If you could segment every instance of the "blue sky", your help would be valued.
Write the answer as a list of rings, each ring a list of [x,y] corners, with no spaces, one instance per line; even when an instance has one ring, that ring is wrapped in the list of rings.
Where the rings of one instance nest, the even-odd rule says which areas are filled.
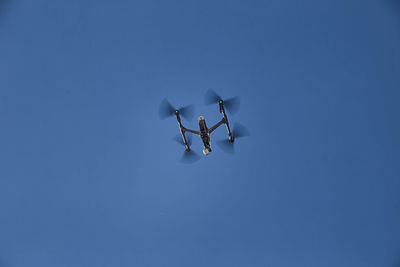
[[[400,90],[400,5],[393,0],[301,1],[181,1],[115,1],[3,0],[0,4],[0,267],[44,266],[272,266],[393,266],[400,266],[400,145],[399,138]],[[165,96],[175,105],[196,104],[196,116],[204,115],[210,126],[220,119],[217,106],[203,106],[203,96],[208,88],[215,88],[223,97],[241,96],[241,110],[230,121],[244,123],[251,133],[250,137],[238,140],[235,155],[226,154],[218,148],[195,164],[185,165],[178,162],[184,149],[170,139],[179,132],[174,118],[161,121],[158,117],[158,105]],[[226,132],[222,127],[214,133],[211,141],[225,137]],[[192,148],[201,153],[201,140],[194,137]],[[186,127],[196,128],[196,121],[183,122]]]

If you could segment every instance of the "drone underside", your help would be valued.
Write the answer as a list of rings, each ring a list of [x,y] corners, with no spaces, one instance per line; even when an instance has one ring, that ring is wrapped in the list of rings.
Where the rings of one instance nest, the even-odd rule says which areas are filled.
[[[163,119],[170,116],[175,115],[180,129],[180,136],[175,137],[174,139],[185,146],[185,150],[182,161],[187,162],[192,162],[201,158],[198,155],[192,151],[190,147],[191,143],[191,135],[186,136],[186,132],[199,135],[203,143],[203,154],[207,155],[212,151],[210,139],[210,134],[220,126],[224,124],[226,127],[228,135],[228,139],[217,141],[217,143],[225,152],[233,152],[233,145],[236,138],[247,136],[248,132],[245,127],[236,122],[232,132],[226,112],[225,113],[225,107],[232,115],[238,111],[240,103],[240,98],[236,97],[226,100],[221,100],[223,99],[210,88],[205,95],[205,104],[209,105],[218,103],[220,112],[222,115],[222,119],[212,127],[208,128],[204,117],[200,116],[198,119],[199,127],[199,131],[189,129],[183,126],[181,120],[181,116],[187,120],[191,120],[193,116],[193,105],[188,106],[178,109],[176,109],[165,99],[161,102],[159,110],[160,118]]]

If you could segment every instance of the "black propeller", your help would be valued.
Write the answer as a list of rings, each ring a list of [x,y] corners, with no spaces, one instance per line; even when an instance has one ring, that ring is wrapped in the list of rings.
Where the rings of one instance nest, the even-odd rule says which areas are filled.
[[[241,124],[237,122],[234,125],[232,132],[233,137],[235,138],[239,138],[249,136],[250,134],[246,127]]]
[[[206,105],[209,105],[223,102],[225,108],[232,114],[234,114],[239,110],[240,104],[240,97],[238,96],[224,100],[212,89],[208,89],[208,91],[206,92],[204,101]]]
[[[180,161],[180,162],[185,163],[187,164],[196,162],[196,161],[200,160],[201,157],[195,152],[193,150],[187,151],[185,150],[183,153],[182,157]]]
[[[197,153],[192,150],[188,151],[185,150],[181,158],[180,162],[185,163],[193,163],[197,161],[201,158]],[[177,134],[173,139],[175,141],[180,144],[184,146],[183,138],[182,138],[181,134]],[[190,134],[185,136],[189,146],[191,146],[192,142],[192,135]]]
[[[193,120],[194,112],[194,105],[190,105],[183,107],[179,109],[174,108],[167,99],[165,99],[160,103],[159,108],[159,115],[161,119],[164,119],[168,117],[172,116],[176,113],[178,113],[184,118],[189,121]]]
[[[235,123],[232,132],[232,136],[233,134],[234,139],[244,137],[251,135],[250,134],[246,127],[239,123]],[[228,153],[234,153],[234,146],[235,142],[230,142],[229,139],[222,139],[224,140],[219,140],[218,139],[217,144],[221,149],[222,150]]]

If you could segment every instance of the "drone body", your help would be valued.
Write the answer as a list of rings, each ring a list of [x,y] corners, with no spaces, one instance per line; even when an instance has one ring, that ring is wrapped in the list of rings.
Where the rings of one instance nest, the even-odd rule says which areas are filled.
[[[206,124],[205,118],[202,116],[200,116],[198,120],[199,122],[200,136],[204,146],[203,153],[204,154],[206,155],[213,150],[211,150],[210,139],[210,132]]]
[[[229,142],[233,142],[234,140],[229,126],[229,122],[224,108],[223,100],[220,100],[219,103],[220,111],[223,117],[219,122],[210,128],[208,128],[204,117],[202,116],[198,117],[199,125],[199,131],[192,130],[184,127],[181,122],[180,114],[179,110],[176,110],[175,113],[183,140],[185,147],[188,152],[190,151],[190,147],[186,139],[185,132],[189,132],[193,134],[199,135],[203,143],[204,148],[203,152],[206,156],[210,151],[211,153],[210,135],[213,131],[223,124],[225,124],[228,132]]]
[[[236,124],[232,134],[227,115],[225,111],[226,106],[231,113],[235,113],[238,109],[240,97],[235,97],[224,101],[211,89],[209,89],[206,94],[205,99],[205,103],[208,104],[218,103],[220,112],[222,116],[221,120],[210,128],[208,128],[205,118],[201,115],[198,119],[199,127],[199,131],[189,129],[183,126],[181,120],[181,116],[188,119],[193,116],[193,107],[189,106],[179,109],[174,109],[170,103],[165,99],[161,102],[159,112],[162,119],[175,114],[179,127],[180,132],[182,139],[178,138],[177,141],[185,146],[184,158],[197,159],[198,157],[190,148],[191,139],[187,139],[186,132],[199,135],[203,144],[203,154],[207,155],[212,151],[210,139],[210,134],[220,126],[224,124],[226,127],[228,135],[228,140],[224,140],[218,142],[225,151],[233,152],[233,143],[236,137],[248,136],[247,130],[243,126]]]

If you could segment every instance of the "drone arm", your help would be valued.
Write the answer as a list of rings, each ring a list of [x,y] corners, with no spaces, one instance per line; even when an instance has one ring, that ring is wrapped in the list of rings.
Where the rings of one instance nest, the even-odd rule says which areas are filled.
[[[180,132],[182,136],[184,145],[185,145],[186,151],[190,151],[190,147],[187,141],[185,134],[185,132],[188,132],[196,134],[200,134],[201,133],[188,129],[184,128],[180,122],[179,124],[180,128]]]
[[[223,119],[209,129],[209,133],[211,133],[220,126],[225,123],[225,118],[223,118]]]
[[[182,135],[183,142],[186,149],[186,151],[190,151],[190,147],[187,141],[185,134],[185,132],[189,132],[191,133],[200,135],[200,132],[185,128],[182,124],[181,121],[180,117],[178,112],[175,114],[177,119],[181,135]]]
[[[219,105],[220,113],[222,113],[223,117],[223,119],[221,120],[223,120],[225,125],[227,129],[229,142],[233,142],[234,140],[234,138],[231,132],[229,122],[226,114],[225,111],[223,102],[220,101]]]
[[[175,113],[176,116],[180,131],[186,151],[190,151],[190,147],[188,143],[186,138],[185,133],[188,129],[187,129],[182,125],[181,120],[181,119],[178,112]]]
[[[199,131],[195,131],[190,129],[188,129],[182,126],[184,132],[189,132],[195,134],[200,135],[200,132]]]
[[[186,138],[184,130],[181,128],[180,127],[180,131],[183,139],[184,145],[186,149],[186,151],[190,151],[190,148]]]

